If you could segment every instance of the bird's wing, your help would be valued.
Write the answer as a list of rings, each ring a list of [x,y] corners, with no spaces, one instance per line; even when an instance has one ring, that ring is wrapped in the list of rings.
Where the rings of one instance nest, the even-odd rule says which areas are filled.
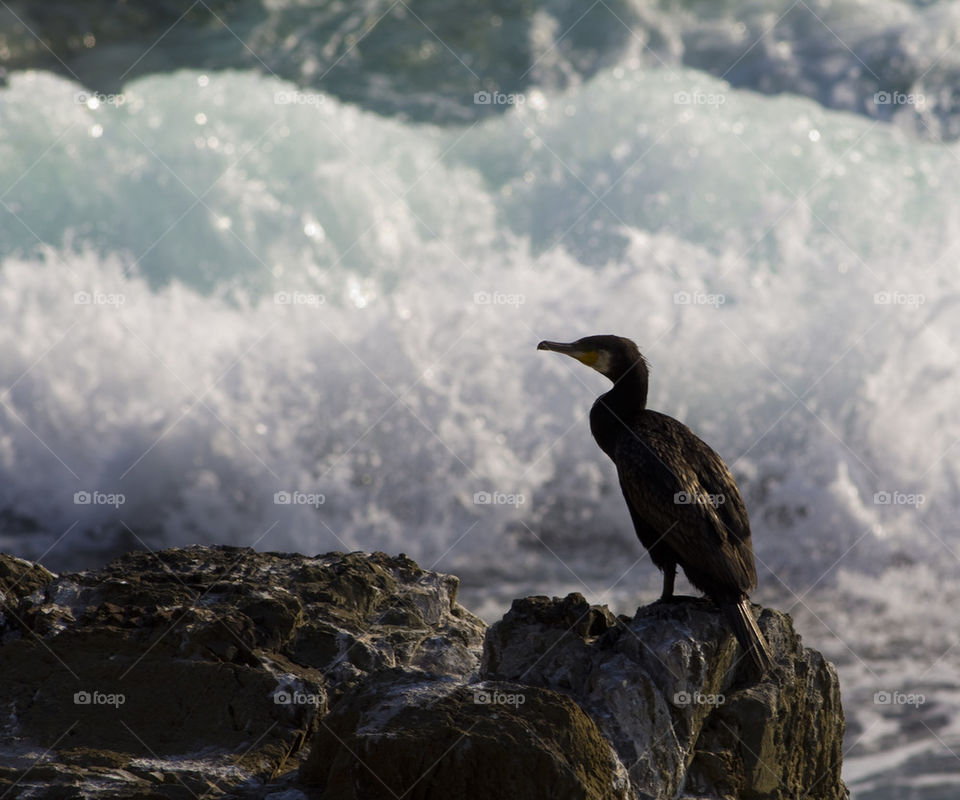
[[[654,424],[636,427],[619,438],[614,458],[625,497],[633,516],[642,519],[677,555],[689,577],[692,570],[719,586],[749,591],[756,583],[747,515],[733,478],[720,458],[685,426],[671,418],[658,414]],[[691,448],[692,441],[700,444]]]

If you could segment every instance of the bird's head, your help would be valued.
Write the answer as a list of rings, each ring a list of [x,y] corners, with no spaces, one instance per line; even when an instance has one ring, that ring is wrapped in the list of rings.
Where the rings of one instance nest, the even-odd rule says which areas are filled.
[[[638,373],[645,379],[647,374],[647,364],[634,342],[629,339],[613,335],[595,335],[582,338],[570,343],[564,343],[549,341],[540,341],[537,350],[547,350],[568,355],[601,373],[615,383],[629,373]]]

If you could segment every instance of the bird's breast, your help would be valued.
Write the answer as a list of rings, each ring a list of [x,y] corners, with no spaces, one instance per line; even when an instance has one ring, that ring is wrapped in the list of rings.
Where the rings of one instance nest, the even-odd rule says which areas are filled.
[[[590,416],[590,424],[591,432],[600,447],[610,458],[614,459],[617,439],[624,426],[615,413],[604,401],[604,397],[602,396],[596,400],[591,409]]]

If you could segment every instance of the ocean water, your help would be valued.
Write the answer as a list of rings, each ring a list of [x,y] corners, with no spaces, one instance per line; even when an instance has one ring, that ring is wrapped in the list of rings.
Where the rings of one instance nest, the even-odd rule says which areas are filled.
[[[216,542],[309,553],[357,549],[407,553],[422,565],[462,576],[461,601],[491,621],[518,595],[579,592],[624,614],[657,596],[660,580],[633,534],[611,465],[590,438],[586,413],[606,380],[568,359],[535,350],[537,341],[608,332],[634,337],[652,365],[650,406],[686,421],[730,463],[750,509],[760,583],[755,600],[790,611],[807,643],[824,651],[839,667],[849,728],[845,773],[855,798],[953,798],[960,782],[960,696],[957,606],[960,398],[960,108],[955,101],[960,13],[947,3],[673,3],[470,5],[368,3],[348,6],[279,3],[168,5],[108,24],[92,3],[69,30],[12,3],[1,16],[0,56],[7,69],[0,110],[0,548],[63,570],[94,566],[127,549]]]

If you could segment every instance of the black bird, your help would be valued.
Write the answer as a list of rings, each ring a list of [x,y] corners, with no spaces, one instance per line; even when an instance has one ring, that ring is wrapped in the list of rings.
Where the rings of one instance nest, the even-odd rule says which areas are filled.
[[[613,380],[614,387],[595,401],[590,412],[591,432],[602,450],[612,459],[638,537],[664,575],[662,601],[672,598],[677,564],[682,567],[690,582],[720,607],[741,645],[762,675],[773,666],[771,653],[750,609],[748,594],[757,584],[748,514],[731,472],[717,453],[678,420],[646,408],[648,385],[648,364],[632,340],[612,335],[596,335],[568,343],[541,341],[537,349],[567,354]]]

